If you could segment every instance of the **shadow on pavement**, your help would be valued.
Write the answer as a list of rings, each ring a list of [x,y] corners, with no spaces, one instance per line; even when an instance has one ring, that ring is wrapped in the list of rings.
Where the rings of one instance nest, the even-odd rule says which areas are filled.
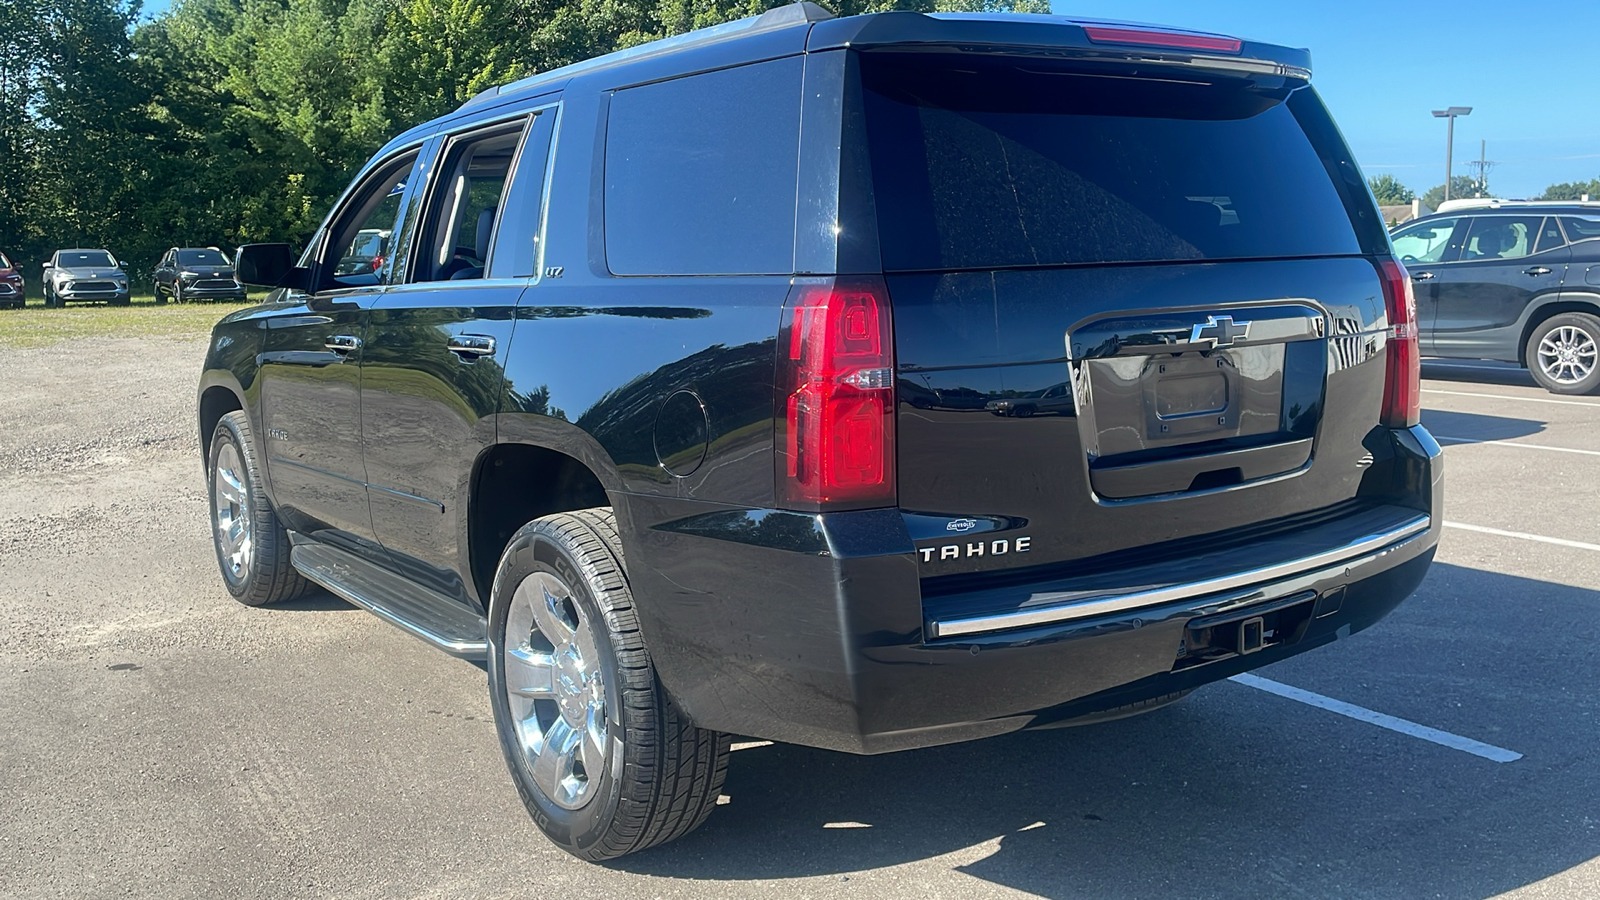
[[[274,604],[269,609],[276,611],[292,611],[319,612],[351,610],[356,607],[317,585],[313,584],[308,592],[297,600]]]
[[[1460,361],[1430,358],[1422,360],[1422,375],[1424,379],[1443,381],[1518,386],[1539,387],[1527,370],[1514,364],[1489,361]]]
[[[1529,436],[1541,433],[1546,429],[1547,423],[1543,421],[1433,409],[1424,409],[1422,413],[1422,424],[1436,437],[1482,441],[1502,440]]]
[[[838,875],[951,855],[951,866],[975,878],[1048,897],[1489,896],[1536,882],[1600,855],[1600,771],[1592,739],[1597,705],[1592,691],[1528,690],[1529,679],[1561,684],[1579,671],[1593,672],[1593,647],[1600,638],[1597,591],[1439,564],[1418,596],[1371,632],[1309,654],[1289,673],[1300,686],[1337,693],[1374,689],[1348,699],[1449,727],[1465,715],[1502,717],[1456,726],[1505,736],[1526,758],[1502,765],[1228,683],[1212,685],[1184,701],[1141,717],[1068,730],[1021,733],[984,741],[869,758],[776,744],[734,752],[725,791],[729,799],[699,831],[673,844],[609,864],[624,871],[680,879],[746,880]],[[1469,646],[1459,635],[1482,630],[1491,647]],[[1537,656],[1504,645],[1515,638],[1542,647]]]

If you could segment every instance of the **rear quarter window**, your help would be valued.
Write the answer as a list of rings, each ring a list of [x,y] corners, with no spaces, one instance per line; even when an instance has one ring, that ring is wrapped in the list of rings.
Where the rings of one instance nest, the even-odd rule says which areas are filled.
[[[1070,68],[1040,59],[987,60],[929,55],[864,53],[861,69],[883,258],[888,270],[981,269],[1090,263],[1258,258],[1355,254],[1361,251],[1348,206],[1329,171],[1354,164],[1319,153],[1298,116],[1324,115],[1320,103],[1294,104],[1292,84],[1202,80],[1201,76],[1131,77],[1127,70]]]
[[[748,65],[619,91],[611,99],[607,127],[604,194],[606,255],[610,272],[620,275],[731,275],[790,274],[793,270],[802,62],[798,57]]]

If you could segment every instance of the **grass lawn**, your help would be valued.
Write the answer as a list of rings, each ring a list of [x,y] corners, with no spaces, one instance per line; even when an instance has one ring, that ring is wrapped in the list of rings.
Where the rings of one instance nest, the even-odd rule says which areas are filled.
[[[202,302],[179,304],[157,304],[151,295],[134,296],[129,307],[72,304],[60,309],[46,309],[40,299],[32,298],[23,310],[0,309],[0,349],[46,346],[75,338],[102,336],[194,336],[207,334],[218,319],[230,312],[258,302],[266,295],[264,291],[244,304]]]

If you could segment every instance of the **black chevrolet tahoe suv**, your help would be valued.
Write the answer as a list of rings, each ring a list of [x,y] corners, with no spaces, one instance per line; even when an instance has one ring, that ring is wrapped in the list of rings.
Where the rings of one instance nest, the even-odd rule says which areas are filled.
[[[221,574],[247,605],[295,598],[313,582],[453,654],[485,659],[498,735],[513,779],[534,819],[559,846],[589,860],[615,857],[685,835],[716,806],[733,735],[875,754],[1130,714],[1371,626],[1415,589],[1431,562],[1440,528],[1441,451],[1419,423],[1418,347],[1412,295],[1365,182],[1309,81],[1308,53],[1226,37],[1038,16],[885,14],[840,18],[802,3],[508,84],[392,141],[359,175],[296,263],[286,245],[246,245],[236,260],[241,281],[278,287],[267,304],[227,316],[215,327],[198,397]],[[381,265],[342,275],[338,263],[356,235],[376,228],[393,236]]]

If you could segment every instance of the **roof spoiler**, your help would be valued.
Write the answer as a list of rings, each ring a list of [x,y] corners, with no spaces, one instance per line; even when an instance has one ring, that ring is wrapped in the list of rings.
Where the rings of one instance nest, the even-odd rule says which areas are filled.
[[[586,72],[720,40],[834,19],[835,15],[814,2],[801,1],[771,9],[761,14],[710,27],[699,29],[575,63],[482,91],[466,101],[459,109],[468,109],[499,97],[530,91]]]

